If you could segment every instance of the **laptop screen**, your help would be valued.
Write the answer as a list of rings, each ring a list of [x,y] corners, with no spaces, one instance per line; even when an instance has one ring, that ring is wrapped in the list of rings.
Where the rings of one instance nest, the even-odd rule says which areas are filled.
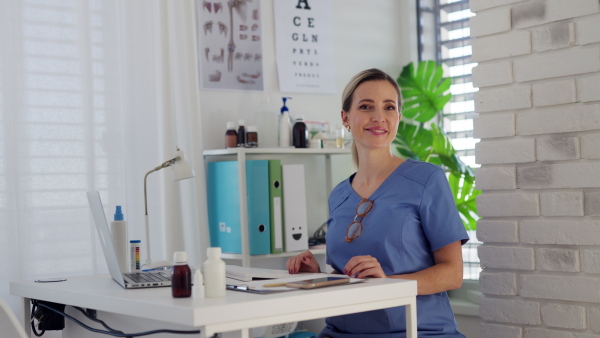
[[[119,267],[119,265],[110,234],[103,207],[98,191],[89,191],[87,195],[90,206],[96,227],[98,233],[99,239],[104,255],[110,274],[114,280],[122,286],[125,287],[125,283]]]

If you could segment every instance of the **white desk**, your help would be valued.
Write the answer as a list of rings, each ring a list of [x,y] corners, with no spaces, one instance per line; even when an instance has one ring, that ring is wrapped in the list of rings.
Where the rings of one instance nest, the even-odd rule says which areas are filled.
[[[226,297],[201,299],[185,298],[176,299],[171,297],[171,288],[161,288],[130,290],[123,289],[107,275],[93,275],[87,276],[69,277],[67,282],[51,283],[36,283],[32,281],[10,282],[10,293],[24,298],[26,331],[30,332],[29,321],[30,299],[43,300],[97,310],[121,315],[125,315],[200,329],[202,337],[211,337],[214,333],[235,331],[227,336],[246,338],[251,337],[251,328],[360,312],[406,305],[406,315],[407,337],[417,338],[416,313],[417,282],[392,279],[371,279],[363,283],[309,290],[302,290],[265,295],[234,291],[227,291]]]

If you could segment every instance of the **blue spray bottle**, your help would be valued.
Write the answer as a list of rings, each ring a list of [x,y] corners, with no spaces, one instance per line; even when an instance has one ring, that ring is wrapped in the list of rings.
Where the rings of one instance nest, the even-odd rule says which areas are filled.
[[[280,112],[278,125],[279,129],[278,131],[279,147],[291,147],[291,137],[290,139],[291,131],[291,122],[288,108],[286,104],[287,99],[291,99],[291,97],[282,97],[283,105],[281,108]]]

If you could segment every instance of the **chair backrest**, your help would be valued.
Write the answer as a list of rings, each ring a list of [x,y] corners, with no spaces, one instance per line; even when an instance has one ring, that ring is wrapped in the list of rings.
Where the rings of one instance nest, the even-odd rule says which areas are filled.
[[[26,332],[12,310],[4,300],[5,299],[0,298],[0,338],[27,338]]]

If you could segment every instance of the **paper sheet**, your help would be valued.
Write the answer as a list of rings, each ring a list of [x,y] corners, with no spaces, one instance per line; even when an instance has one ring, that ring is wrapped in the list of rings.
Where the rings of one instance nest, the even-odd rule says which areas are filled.
[[[267,293],[282,292],[299,290],[301,289],[282,286],[269,287],[264,285],[278,284],[299,281],[303,280],[327,277],[346,277],[346,275],[317,273],[318,274],[304,274],[293,277],[273,279],[256,280],[245,282],[227,278],[227,288],[231,290],[252,292],[259,293]],[[350,278],[349,283],[363,282],[366,279]]]

